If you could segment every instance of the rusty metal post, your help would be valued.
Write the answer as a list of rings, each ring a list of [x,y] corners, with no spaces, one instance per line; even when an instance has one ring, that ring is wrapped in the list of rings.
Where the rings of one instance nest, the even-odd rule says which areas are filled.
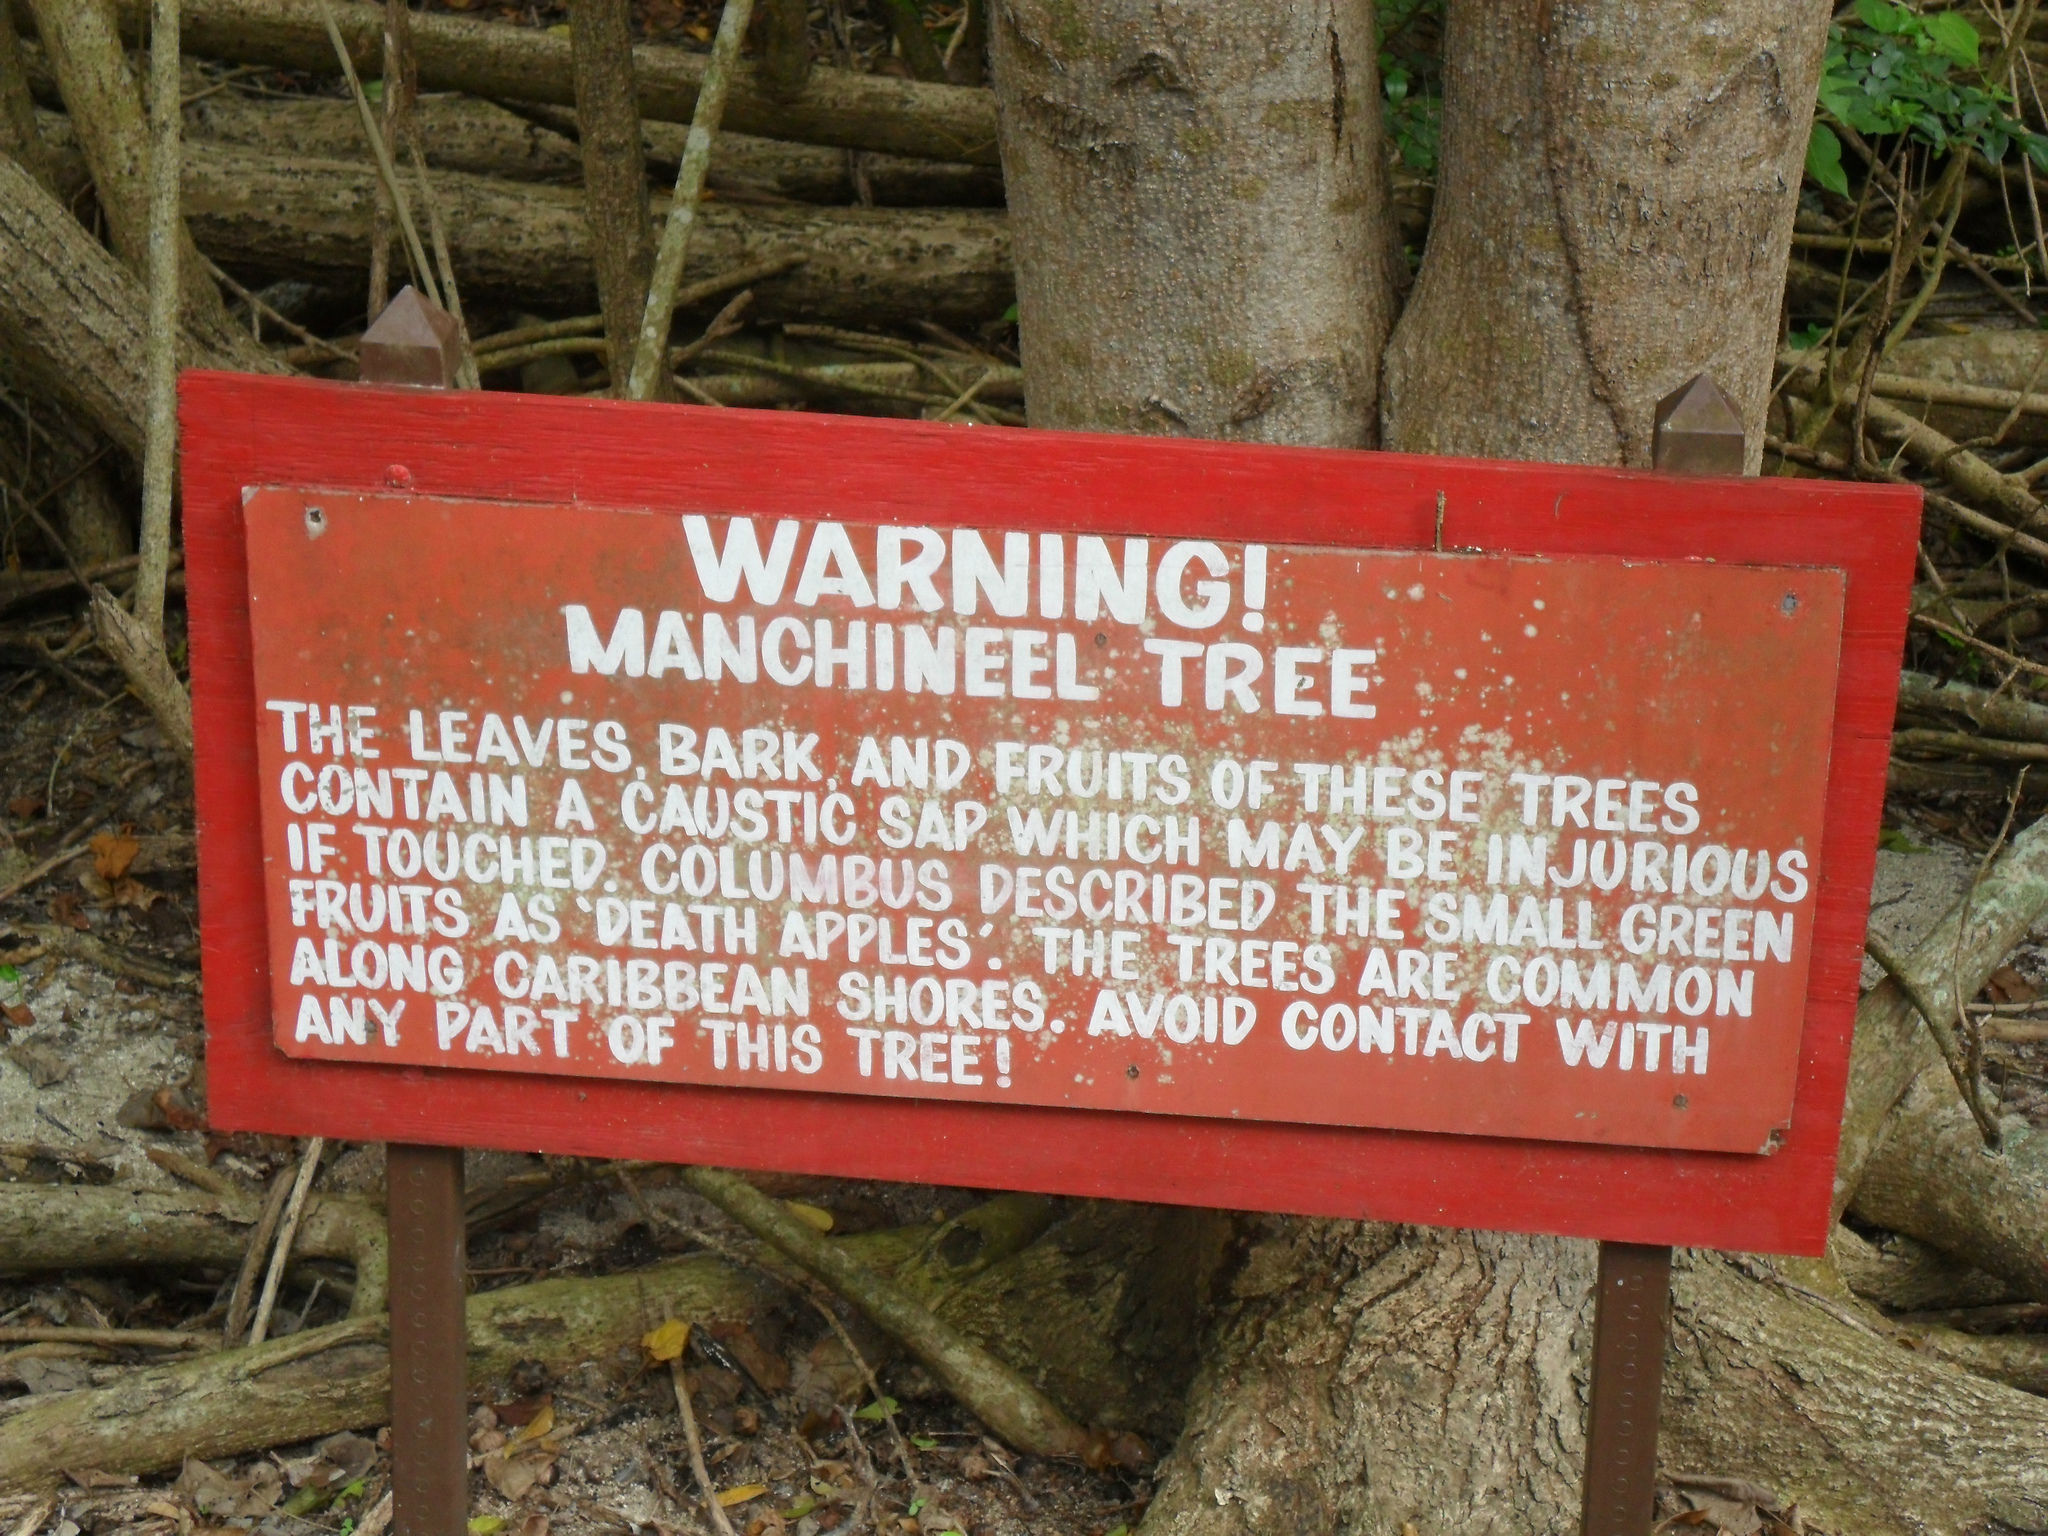
[[[465,1536],[467,1528],[467,1422],[463,1152],[458,1148],[390,1143],[386,1148],[391,1314],[391,1418],[395,1536]],[[360,346],[360,376],[367,382],[446,388],[452,384],[460,358],[459,328],[450,316],[407,285],[366,330]]]
[[[1672,1250],[1664,1246],[1601,1242],[1599,1252],[1592,1368],[1587,1427],[1587,1464],[1583,1487],[1582,1524],[1583,1536],[1648,1536],[1654,1522],[1656,1459]]]
[[[1587,1423],[1587,1459],[1582,1491],[1582,1536],[1647,1536],[1654,1524],[1657,1448],[1664,1355],[1667,1337],[1672,1250],[1667,1246],[1604,1242],[1599,1247],[1592,1368]],[[1659,401],[1655,415],[1654,464],[1666,473],[1741,476],[1746,468],[1746,437],[1738,409],[1713,379],[1702,373]]]

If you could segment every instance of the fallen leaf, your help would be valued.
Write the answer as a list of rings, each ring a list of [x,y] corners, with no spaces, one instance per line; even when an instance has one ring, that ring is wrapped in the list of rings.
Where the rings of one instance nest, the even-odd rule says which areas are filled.
[[[92,857],[94,870],[104,881],[116,882],[126,875],[142,846],[137,839],[126,834],[108,833],[93,837],[88,844]]]
[[[164,893],[131,877],[123,877],[113,882],[108,898],[113,906],[147,912],[164,899]]]
[[[39,1089],[50,1087],[66,1078],[71,1072],[71,1063],[48,1046],[39,1042],[25,1041],[11,1047],[8,1052],[9,1059],[27,1075],[33,1086]]]
[[[516,1429],[530,1423],[544,1410],[552,1412],[552,1399],[545,1394],[520,1398],[506,1403],[492,1405],[495,1418],[499,1424]]]
[[[0,1014],[4,1014],[7,1023],[17,1028],[24,1028],[34,1025],[35,1016],[31,1008],[22,1004],[0,1005]]]
[[[553,1469],[553,1457],[508,1455],[501,1452],[484,1457],[482,1465],[486,1480],[502,1497],[515,1502],[521,1499],[536,1486],[546,1481]]]
[[[2001,1003],[2021,1003],[2034,1001],[2040,994],[2038,988],[2016,969],[2008,965],[2000,967],[1988,980],[1987,989],[1995,1001]]]
[[[63,891],[54,896],[50,903],[49,914],[54,922],[81,932],[90,931],[90,922],[80,909],[77,895],[69,891]]]
[[[555,1424],[555,1413],[551,1402],[546,1402],[522,1425],[517,1426],[508,1443],[508,1454],[540,1440],[551,1432]]]
[[[6,808],[11,815],[19,819],[26,820],[36,816],[42,811],[44,802],[40,796],[25,794],[12,797],[7,803]]]
[[[731,1508],[766,1494],[769,1490],[769,1485],[762,1483],[748,1483],[724,1490],[717,1495],[717,1503],[724,1508]]]
[[[658,1363],[679,1359],[688,1343],[690,1325],[670,1319],[642,1337],[641,1344],[652,1360]]]
[[[505,1522],[502,1517],[491,1515],[470,1517],[466,1527],[469,1536],[493,1536],[504,1527]],[[451,8],[466,9],[466,6],[458,5],[455,0],[450,0]]]
[[[284,1479],[279,1467],[267,1461],[257,1463],[246,1476],[233,1477],[196,1458],[188,1458],[173,1488],[200,1514],[222,1520],[245,1516],[260,1517],[268,1513],[282,1497]]]

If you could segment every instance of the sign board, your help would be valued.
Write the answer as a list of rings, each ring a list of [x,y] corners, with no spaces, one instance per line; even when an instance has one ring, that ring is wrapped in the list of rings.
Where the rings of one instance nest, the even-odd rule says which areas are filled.
[[[1744,1247],[1817,1248],[1827,1201],[1917,503],[1914,492],[1812,483],[1706,482],[1559,468],[386,390],[198,375],[186,381],[187,482],[215,1119],[256,1128],[642,1156]]]

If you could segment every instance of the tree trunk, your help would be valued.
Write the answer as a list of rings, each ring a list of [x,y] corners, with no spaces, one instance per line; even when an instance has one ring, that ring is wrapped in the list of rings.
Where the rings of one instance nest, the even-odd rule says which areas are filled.
[[[1738,401],[1757,445],[1827,8],[1725,0],[1704,20],[1691,5],[1450,1],[1441,192],[1422,274],[1388,349],[1379,421],[1391,447],[1610,464],[1650,462],[1654,402],[1696,372],[1710,371]],[[1274,1531],[1565,1532],[1578,1526],[1592,1245],[1546,1238],[1263,1221],[1214,1328],[1145,1531],[1197,1536]],[[1234,218],[1236,188],[1284,208],[1323,168],[1268,164],[1273,180],[1234,175],[1233,138],[1201,115],[1220,94],[1214,60],[1163,20],[1049,25],[1034,5],[1015,0],[995,13],[994,52],[1034,421],[1068,425],[1360,443],[1370,437],[1371,353],[1311,413],[1283,415],[1255,389],[1246,411],[1234,396],[1285,347],[1290,313],[1343,313],[1357,282],[1282,217]],[[2044,1529],[2038,1477],[2018,1460],[2048,1417],[2034,1400],[1916,1354],[1741,1261],[1706,1255],[1682,1267],[1668,1463],[1755,1479],[1801,1499],[1810,1519],[1854,1529]],[[1983,1435],[1932,1455],[1901,1450],[1908,1426],[1965,1399]],[[1306,73],[1312,52],[1279,21],[1210,12],[1217,29],[1270,41]],[[1200,183],[1171,157],[1199,141],[1206,172]],[[1323,100],[1320,142],[1342,141],[1346,126]],[[1261,303],[1283,281],[1287,305]]]
[[[599,298],[610,354],[613,392],[623,397],[633,348],[639,335],[655,255],[642,138],[634,90],[631,21],[626,0],[576,0],[571,17],[585,205]],[[671,393],[664,369],[657,382],[657,399]]]
[[[1828,12],[1818,1],[1718,0],[1704,8],[1663,0],[1649,4],[1449,1],[1446,28],[1442,164],[1434,219],[1417,285],[1388,352],[1381,421],[1390,448],[1647,467],[1655,402],[1698,372],[1709,371],[1736,400],[1750,426],[1750,470],[1757,468],[1789,246]]]
[[[1392,261],[1379,121],[1373,8],[1363,2],[1301,8],[1239,3],[1163,9],[1129,0],[1089,7],[1011,0],[993,8],[991,37],[1006,183],[1018,252],[1018,296],[1030,418],[1034,425],[1356,447],[1372,442],[1378,363],[1392,309]]]

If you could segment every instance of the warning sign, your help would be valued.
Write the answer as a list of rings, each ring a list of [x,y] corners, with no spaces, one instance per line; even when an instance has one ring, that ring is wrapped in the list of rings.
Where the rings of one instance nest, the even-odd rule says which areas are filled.
[[[1800,1052],[1845,592],[1839,572],[1801,568],[1347,549],[1180,538],[775,517],[265,490],[245,499],[275,1045],[291,1057],[1765,1153],[1790,1117]]]

